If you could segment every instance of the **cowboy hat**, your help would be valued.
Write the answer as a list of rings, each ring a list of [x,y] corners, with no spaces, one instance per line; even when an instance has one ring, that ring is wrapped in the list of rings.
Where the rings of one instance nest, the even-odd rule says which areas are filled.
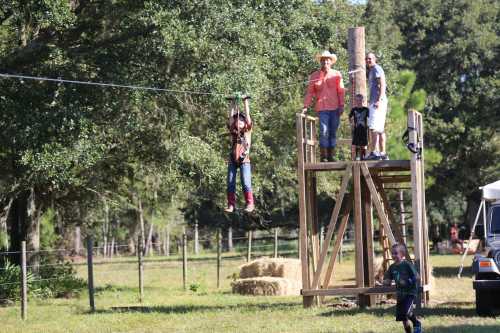
[[[334,63],[337,61],[337,56],[335,54],[331,53],[328,51],[324,51],[321,53],[316,55],[316,59],[319,63],[320,62],[322,58],[329,58],[333,61],[331,62]]]

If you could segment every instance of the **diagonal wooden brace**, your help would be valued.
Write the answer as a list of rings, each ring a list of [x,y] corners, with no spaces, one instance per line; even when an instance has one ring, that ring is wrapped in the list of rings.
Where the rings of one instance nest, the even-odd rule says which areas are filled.
[[[364,176],[372,197],[372,199],[377,211],[379,219],[383,225],[389,239],[391,246],[396,244],[396,240],[393,234],[390,224],[386,215],[381,201],[374,183],[372,179],[366,163],[361,163],[361,169]]]
[[[335,226],[339,215],[340,210],[342,206],[342,202],[346,192],[347,188],[351,175],[351,170],[352,166],[348,165],[344,174],[342,181],[341,186],[335,205],[330,221],[324,241],[322,247],[316,270],[312,280],[311,289],[316,289],[318,285],[325,260],[332,237],[335,230]]]

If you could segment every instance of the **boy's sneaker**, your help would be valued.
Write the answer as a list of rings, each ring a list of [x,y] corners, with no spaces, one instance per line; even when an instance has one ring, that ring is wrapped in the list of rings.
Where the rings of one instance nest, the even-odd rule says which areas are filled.
[[[422,333],[422,328],[420,323],[416,324],[418,325],[415,325],[414,329],[414,333]]]
[[[381,153],[379,159],[382,160],[389,160],[389,158],[387,154],[385,153]]]
[[[379,158],[379,157],[375,152],[371,152],[365,159],[366,160],[378,160]]]

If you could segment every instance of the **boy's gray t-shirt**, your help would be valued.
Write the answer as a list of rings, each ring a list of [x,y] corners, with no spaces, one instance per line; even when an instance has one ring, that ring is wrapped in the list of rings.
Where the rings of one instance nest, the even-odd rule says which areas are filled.
[[[375,103],[379,98],[378,80],[376,79],[383,77],[385,78],[385,74],[383,69],[382,68],[382,67],[377,64],[376,64],[370,69],[369,74],[368,80],[369,88],[369,103]],[[384,97],[386,94],[385,88],[381,93]]]

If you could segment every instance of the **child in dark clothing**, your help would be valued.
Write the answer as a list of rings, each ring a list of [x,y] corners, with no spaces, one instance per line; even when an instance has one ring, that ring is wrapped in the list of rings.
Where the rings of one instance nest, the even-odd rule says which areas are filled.
[[[414,333],[421,333],[421,322],[418,320],[413,312],[413,307],[418,291],[417,285],[418,275],[413,264],[405,259],[405,247],[401,244],[393,244],[391,254],[395,263],[391,264],[384,276],[384,285],[390,285],[392,280],[395,281],[397,293],[396,316],[396,321],[402,321],[406,333],[411,333],[411,328],[410,321],[413,323]]]
[[[368,131],[367,120],[369,113],[369,109],[363,106],[364,102],[364,96],[361,94],[357,94],[355,97],[354,106],[349,115],[352,131],[352,141],[351,156],[352,160],[360,160],[364,159],[366,153],[368,142]]]

